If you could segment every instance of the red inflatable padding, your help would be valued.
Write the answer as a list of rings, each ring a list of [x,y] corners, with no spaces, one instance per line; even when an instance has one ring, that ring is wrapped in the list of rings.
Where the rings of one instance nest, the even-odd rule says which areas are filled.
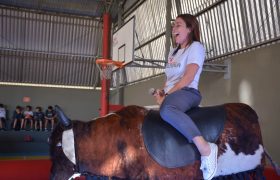
[[[268,166],[265,168],[264,174],[266,178],[266,180],[280,180],[280,176],[278,176],[276,172],[273,168],[274,167]]]
[[[51,161],[47,159],[43,160],[0,160],[0,179],[12,179],[31,180],[49,180],[50,176]],[[277,175],[274,169],[270,166],[269,166],[265,168],[265,172],[264,173],[267,179],[268,180],[280,180],[280,176]],[[81,176],[81,177],[75,179],[78,180],[85,180],[85,176]]]
[[[44,180],[49,180],[50,178],[50,174],[51,162],[48,158],[44,160],[0,160],[0,179],[7,179],[12,180],[16,179],[27,180],[39,180],[37,179]]]

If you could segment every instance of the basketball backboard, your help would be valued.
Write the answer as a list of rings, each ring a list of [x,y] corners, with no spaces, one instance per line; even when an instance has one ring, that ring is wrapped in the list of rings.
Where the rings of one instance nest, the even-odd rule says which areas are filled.
[[[125,24],[116,31],[113,33],[113,37],[112,60],[119,61],[124,61],[125,65],[132,62],[134,59],[134,42],[135,22],[135,17],[130,18]]]

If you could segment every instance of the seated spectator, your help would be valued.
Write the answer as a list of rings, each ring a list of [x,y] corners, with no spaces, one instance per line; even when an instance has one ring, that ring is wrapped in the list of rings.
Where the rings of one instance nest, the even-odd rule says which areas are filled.
[[[3,104],[0,104],[0,130],[3,130],[1,129],[5,130],[6,118],[6,109],[5,109]]]
[[[42,123],[44,119],[44,113],[42,112],[42,108],[40,107],[36,107],[34,114],[34,118],[35,130],[38,130],[37,123],[38,124],[39,122],[40,131],[42,131]]]
[[[53,130],[54,126],[54,121],[56,117],[56,115],[55,111],[54,111],[52,106],[48,106],[48,108],[45,113],[45,124],[44,128],[45,126],[45,131],[49,130],[48,129],[47,126],[48,128],[48,121],[51,121],[51,131]]]
[[[26,110],[24,112],[24,129],[26,129],[26,125],[29,120],[30,123],[30,130],[34,129],[33,128],[33,115],[32,108],[29,104],[27,107],[26,105]]]
[[[14,119],[13,125],[13,129],[16,130],[16,126],[18,121],[20,122],[20,130],[23,130],[24,118],[23,113],[22,115],[21,107],[19,106],[17,106],[15,111],[13,115],[13,121]]]

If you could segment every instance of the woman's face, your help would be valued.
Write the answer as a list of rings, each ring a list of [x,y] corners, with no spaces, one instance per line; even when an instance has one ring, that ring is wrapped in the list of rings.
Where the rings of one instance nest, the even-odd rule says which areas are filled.
[[[176,19],[173,26],[172,33],[176,43],[182,46],[181,47],[181,48],[185,48],[188,44],[189,40],[189,35],[191,31],[190,28],[187,28],[185,23],[183,19],[179,17],[180,18],[176,18]]]

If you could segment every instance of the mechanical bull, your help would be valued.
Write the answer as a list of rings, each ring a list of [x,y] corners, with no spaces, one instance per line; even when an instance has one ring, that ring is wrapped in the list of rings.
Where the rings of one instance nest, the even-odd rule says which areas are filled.
[[[52,163],[51,174],[51,179],[56,180],[68,179],[77,175],[82,175],[95,176],[101,179],[164,179],[169,180],[180,179],[184,180],[189,179],[202,179],[202,173],[200,170],[200,156],[195,146],[187,141],[183,136],[162,120],[159,115],[158,111],[150,110],[137,106],[128,106],[112,114],[98,118],[89,122],[71,121],[67,118],[60,108],[57,105],[57,113],[61,121],[53,132],[50,138],[50,151]],[[239,103],[229,103],[224,105],[209,107],[195,108],[186,113],[190,115],[201,131],[206,140],[214,142],[218,145],[218,167],[215,178],[219,179],[232,179],[232,177],[243,179],[264,179],[262,172],[265,164],[264,155],[264,149],[257,115],[253,109],[247,105]]]

